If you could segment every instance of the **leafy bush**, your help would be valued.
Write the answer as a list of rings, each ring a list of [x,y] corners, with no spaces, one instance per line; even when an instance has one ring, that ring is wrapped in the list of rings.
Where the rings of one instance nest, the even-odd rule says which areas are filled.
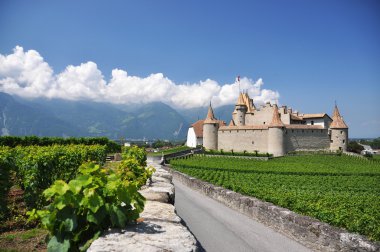
[[[347,146],[347,151],[356,153],[360,154],[363,149],[364,151],[364,147],[356,142],[357,141],[350,141]]]
[[[136,159],[137,163],[141,166],[145,167],[146,166],[146,162],[147,156],[146,152],[144,148],[140,148],[136,146],[132,146],[130,147],[123,147],[122,157],[124,161],[125,160],[131,158]]]
[[[107,151],[105,146],[99,146],[95,145],[91,146],[83,145],[69,145],[65,146],[59,145],[55,145],[51,146],[38,146],[16,147],[15,149],[15,163],[18,183],[25,191],[24,198],[28,208],[39,207],[44,206],[44,199],[41,194],[44,190],[50,186],[55,180],[60,179],[68,181],[76,176],[78,167],[83,163],[89,161],[95,161],[102,164],[105,160]]]
[[[146,168],[146,162],[147,156],[145,150],[136,146],[131,146],[133,147],[128,147],[124,148],[124,152],[122,154],[122,161],[118,167],[117,171],[121,177],[128,181],[138,183],[136,184],[140,187],[146,184],[147,179],[150,178],[154,171],[155,171],[153,167]]]
[[[103,145],[107,146],[107,153],[117,152],[121,152],[121,146],[115,142],[110,140],[105,137],[86,137],[76,138],[72,137],[68,138],[52,137],[48,137],[26,136],[22,137],[16,136],[0,136],[0,146],[16,147],[17,146],[30,146],[34,145],[39,146],[64,145]]]
[[[133,181],[126,180],[122,173],[115,172],[112,170],[101,169],[100,166],[93,163],[89,163],[80,166],[79,173],[76,178],[67,183],[62,180],[58,180],[49,188],[43,192],[45,199],[51,202],[44,210],[34,210],[28,213],[31,219],[40,219],[42,224],[50,233],[50,239],[48,245],[48,251],[74,251],[78,250],[83,251],[89,247],[92,241],[100,235],[101,231],[112,227],[123,228],[128,223],[137,219],[143,210],[145,198],[138,191],[139,186]]]
[[[7,197],[9,190],[11,186],[10,177],[10,173],[13,168],[13,152],[10,148],[6,147],[2,147],[1,149],[0,147],[0,222],[5,220],[6,219],[8,214],[7,201]]]

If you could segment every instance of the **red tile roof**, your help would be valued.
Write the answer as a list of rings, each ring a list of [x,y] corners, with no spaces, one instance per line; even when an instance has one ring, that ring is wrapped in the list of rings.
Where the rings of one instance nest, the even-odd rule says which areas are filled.
[[[340,114],[337,106],[335,105],[334,111],[333,114],[333,119],[332,117],[333,122],[330,124],[330,128],[336,128],[347,129],[348,127],[344,121]]]
[[[284,127],[284,125],[279,116],[278,108],[276,104],[274,104],[274,110],[272,120],[269,126],[272,127]]]
[[[195,134],[197,138],[202,138],[203,136],[203,129],[204,121],[206,120],[198,120],[198,121],[192,124],[191,126],[193,127]],[[226,125],[226,123],[224,121],[220,120],[215,120],[215,123],[218,123],[220,128]]]
[[[191,126],[193,127],[196,137],[199,138],[203,137],[203,126],[204,120],[198,120],[198,121],[192,124]]]
[[[212,110],[211,101],[208,109],[208,111],[205,121],[204,119],[204,123],[215,123],[217,121],[214,115],[213,108]]]

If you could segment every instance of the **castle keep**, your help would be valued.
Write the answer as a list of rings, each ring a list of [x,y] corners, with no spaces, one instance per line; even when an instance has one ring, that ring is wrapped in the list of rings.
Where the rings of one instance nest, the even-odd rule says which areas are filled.
[[[337,106],[335,106],[332,118],[325,113],[317,114],[302,114],[295,112],[285,106],[279,107],[275,104],[267,103],[257,109],[247,93],[240,93],[229,125],[225,125],[215,118],[211,104],[210,104],[206,118],[203,122],[203,145],[206,149],[242,152],[244,151],[251,152],[257,151],[261,153],[269,153],[275,156],[282,156],[290,151],[309,150],[328,150],[335,151],[340,150],[345,151],[347,147],[348,137],[348,128],[340,114]]]

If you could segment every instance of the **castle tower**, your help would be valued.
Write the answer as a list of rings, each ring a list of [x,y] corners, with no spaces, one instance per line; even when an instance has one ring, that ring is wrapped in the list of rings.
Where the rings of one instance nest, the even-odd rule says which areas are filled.
[[[330,130],[330,150],[333,151],[339,151],[337,150],[345,151],[347,150],[348,138],[348,127],[341,116],[338,109],[337,105],[335,105],[335,106],[332,119],[333,119],[332,123],[331,123],[329,128]]]
[[[284,138],[284,129],[285,125],[282,122],[279,116],[279,112],[276,103],[274,106],[274,110],[272,120],[268,127],[268,153],[273,154],[274,157],[281,156],[285,155]]]
[[[242,93],[240,93],[236,104],[235,107],[236,114],[235,121],[236,125],[239,126],[244,126],[245,124],[245,116],[247,111],[247,107],[245,103],[244,98]]]
[[[218,148],[218,135],[219,123],[214,116],[213,110],[211,106],[211,101],[210,103],[206,119],[204,120],[203,129],[203,145],[205,149],[210,150],[217,150]]]

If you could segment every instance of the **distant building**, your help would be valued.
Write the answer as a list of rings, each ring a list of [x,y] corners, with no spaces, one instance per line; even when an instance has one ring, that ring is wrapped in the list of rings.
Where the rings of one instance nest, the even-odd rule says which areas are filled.
[[[203,126],[204,120],[198,120],[198,121],[194,123],[189,127],[187,136],[187,140],[186,145],[189,147],[195,147],[201,145],[203,145]],[[223,121],[217,121],[219,122],[219,126],[225,126],[225,122]]]
[[[303,114],[293,111],[285,106],[278,108],[276,104],[267,103],[259,108],[254,105],[247,93],[240,93],[232,115],[232,119],[228,126],[215,118],[211,103],[205,120],[198,121],[191,126],[188,134],[188,144],[196,145],[201,142],[206,149],[215,150],[235,151],[240,152],[246,151],[251,152],[257,151],[261,153],[269,153],[275,156],[283,156],[286,152],[301,150],[330,150],[334,151],[339,150],[345,151],[347,149],[348,135],[348,128],[340,114],[337,106],[335,106],[332,118],[325,113],[315,114]],[[203,132],[199,130],[199,125],[203,123]]]

